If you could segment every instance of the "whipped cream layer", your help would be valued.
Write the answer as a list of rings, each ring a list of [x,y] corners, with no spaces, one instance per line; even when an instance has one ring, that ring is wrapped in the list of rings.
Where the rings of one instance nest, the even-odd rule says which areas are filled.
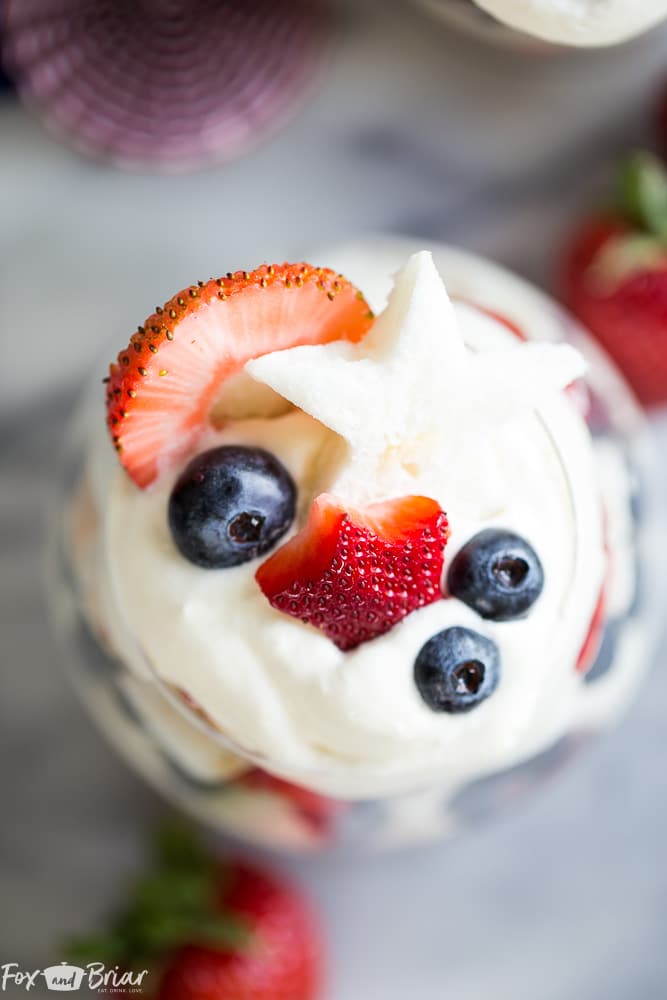
[[[620,43],[653,27],[667,16],[667,0],[473,0],[480,8],[516,29],[536,36],[550,42],[576,46],[604,46]]]
[[[448,514],[452,533],[445,554],[445,571],[460,547],[481,529],[495,526],[516,531],[530,542],[545,568],[542,594],[526,618],[507,622],[485,621],[457,599],[447,598],[414,612],[384,635],[345,654],[317,630],[272,608],[253,579],[261,559],[232,569],[204,570],[185,561],[172,542],[167,523],[167,501],[180,469],[165,474],[150,490],[138,490],[117,462],[109,443],[98,438],[91,445],[89,473],[103,529],[93,572],[107,638],[135,673],[157,680],[176,704],[181,691],[204,711],[212,735],[261,766],[327,794],[350,798],[386,795],[437,783],[456,785],[522,760],[555,741],[575,720],[583,682],[573,668],[599,596],[605,561],[595,463],[587,426],[562,388],[582,371],[581,359],[570,347],[523,344],[500,323],[473,306],[450,303],[428,253],[413,256],[398,278],[389,306],[360,345],[294,348],[249,363],[249,375],[300,408],[275,407],[276,417],[241,418],[207,434],[196,451],[224,443],[252,444],[271,450],[293,475],[299,491],[298,531],[315,496],[326,490],[354,503],[418,492],[435,498]],[[421,698],[413,680],[414,661],[422,645],[437,632],[457,624],[492,638],[500,652],[503,673],[496,692],[467,715],[434,714]]]

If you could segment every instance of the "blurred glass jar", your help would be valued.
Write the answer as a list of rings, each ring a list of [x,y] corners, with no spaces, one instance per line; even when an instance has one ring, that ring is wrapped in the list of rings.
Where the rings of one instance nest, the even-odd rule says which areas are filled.
[[[488,312],[524,339],[573,342],[590,364],[585,386],[578,387],[575,402],[583,411],[594,438],[605,507],[610,570],[605,585],[604,616],[595,619],[579,663],[582,711],[556,742],[496,773],[485,772],[463,785],[442,777],[442,783],[406,794],[365,801],[339,801],[267,773],[266,762],[230,742],[186,693],[167,686],[153,671],[139,677],[127,664],[110,594],[105,593],[96,570],[101,538],[100,519],[87,477],[90,430],[102,419],[98,383],[87,394],[74,418],[55,498],[48,504],[52,519],[48,565],[47,596],[53,622],[73,684],[103,731],[130,765],[179,806],[220,830],[253,843],[283,849],[380,848],[433,840],[455,832],[512,804],[561,767],[591,736],[614,721],[629,700],[650,660],[657,623],[656,534],[659,524],[651,494],[651,449],[644,418],[618,373],[598,348],[559,306],[522,280],[490,262],[444,245],[434,249],[434,259],[451,295]],[[372,304],[383,303],[400,263],[422,246],[411,241],[380,238],[316,254],[363,288]]]
[[[124,168],[180,172],[238,157],[272,135],[304,105],[319,75],[330,38],[331,18],[326,4],[317,0],[258,0],[249,7],[225,0],[137,0],[131,4],[113,0],[6,0],[0,11],[2,54],[17,92],[55,134],[82,153]]]
[[[667,16],[667,0],[647,0],[628,3],[623,0],[584,1],[572,5],[560,3],[555,0],[480,0],[425,0],[412,0],[416,5],[438,20],[481,41],[524,52],[553,53],[565,47],[590,48],[620,44],[654,27]]]
[[[555,48],[548,43],[512,29],[477,6],[473,0],[413,0],[416,6],[438,21],[481,42],[509,49],[531,53],[548,52]]]

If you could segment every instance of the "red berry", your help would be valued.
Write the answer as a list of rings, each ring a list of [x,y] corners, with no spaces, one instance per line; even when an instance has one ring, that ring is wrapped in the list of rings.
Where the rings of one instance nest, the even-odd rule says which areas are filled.
[[[386,632],[412,611],[441,598],[440,586],[448,528],[446,515],[434,500],[419,496],[408,496],[372,504],[363,509],[346,508],[332,496],[323,493],[313,502],[306,526],[261,565],[256,574],[259,586],[274,608],[321,629],[341,650],[349,650]]]
[[[291,888],[266,874],[241,864],[225,871],[220,890],[220,907],[241,920],[250,933],[246,945],[238,950],[226,950],[190,945],[183,946],[170,958],[157,991],[157,1000],[312,1000],[319,995],[321,980],[321,944],[312,914],[302,898]]]
[[[164,468],[187,455],[199,435],[206,427],[224,381],[239,371],[247,361],[266,353],[303,344],[318,344],[340,339],[359,341],[372,323],[372,313],[358,290],[334,271],[303,264],[282,264],[234,274],[184,289],[149,317],[111,367],[106,396],[109,431],[121,461],[138,486],[146,488]]]
[[[467,305],[476,309],[503,326],[515,337],[521,341],[527,341],[528,338],[522,329],[511,319],[505,315],[478,302],[459,296],[453,296],[454,300],[463,302]]]
[[[561,279],[563,300],[575,315],[594,335],[624,373],[642,403],[649,406],[667,402],[667,247],[656,237],[619,218],[606,216],[591,219],[578,230],[567,249]]]
[[[589,629],[579,654],[575,668],[577,672],[584,674],[588,672],[593,665],[602,643],[605,623],[605,590],[603,586],[594,610]]]
[[[322,835],[326,836],[332,833],[335,819],[347,809],[347,804],[342,801],[324,796],[304,787],[282,779],[258,768],[254,768],[238,778],[237,783],[252,789],[270,792],[290,802],[313,830]]]
[[[303,896],[291,885],[247,864],[221,861],[207,851],[194,829],[174,820],[157,831],[152,868],[130,885],[126,901],[114,915],[107,930],[70,942],[66,953],[72,962],[84,964],[90,956],[111,956],[123,976],[131,970],[145,970],[144,992],[155,1000],[314,1000],[320,993],[323,945],[316,918]]]

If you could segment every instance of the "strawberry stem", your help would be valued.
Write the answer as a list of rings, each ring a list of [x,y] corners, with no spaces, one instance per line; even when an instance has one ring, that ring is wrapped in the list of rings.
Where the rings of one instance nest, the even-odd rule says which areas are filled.
[[[621,206],[624,213],[630,220],[661,240],[667,243],[667,172],[659,159],[650,153],[640,151],[631,155],[622,166],[620,174],[619,194]]]
[[[108,965],[117,964],[126,968],[149,965],[184,945],[197,945],[226,950],[240,950],[247,943],[248,929],[237,915],[225,911],[220,899],[225,887],[225,869],[207,853],[193,830],[179,820],[163,825],[157,832],[154,843],[154,863],[151,873],[137,880],[131,888],[127,904],[115,915],[108,932],[70,940],[65,947],[65,955],[71,962],[101,961]]]

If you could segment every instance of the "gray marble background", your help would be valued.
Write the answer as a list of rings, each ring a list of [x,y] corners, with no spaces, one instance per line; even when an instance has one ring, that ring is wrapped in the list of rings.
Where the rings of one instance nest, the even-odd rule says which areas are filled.
[[[123,878],[140,865],[144,834],[164,806],[109,750],[65,685],[43,614],[41,592],[41,508],[60,431],[75,385],[109,338],[116,341],[174,287],[227,269],[301,255],[310,246],[380,230],[455,242],[499,259],[541,283],[548,284],[556,246],[582,206],[604,193],[614,155],[648,137],[650,101],[665,70],[667,33],[662,30],[613,52],[556,54],[544,59],[492,51],[445,33],[402,5],[376,2],[350,9],[314,99],[296,121],[269,144],[237,163],[191,176],[124,174],[75,158],[10,101],[0,102],[0,678],[2,817],[0,832],[0,960],[41,968],[55,958],[59,936],[98,921],[118,896]],[[320,903],[330,933],[332,953],[329,1000],[656,1000],[667,997],[667,810],[665,803],[667,680],[662,662],[657,664],[625,722],[523,810],[450,844],[397,856],[343,861],[331,859],[280,860]],[[654,422],[664,454],[667,420]]]

